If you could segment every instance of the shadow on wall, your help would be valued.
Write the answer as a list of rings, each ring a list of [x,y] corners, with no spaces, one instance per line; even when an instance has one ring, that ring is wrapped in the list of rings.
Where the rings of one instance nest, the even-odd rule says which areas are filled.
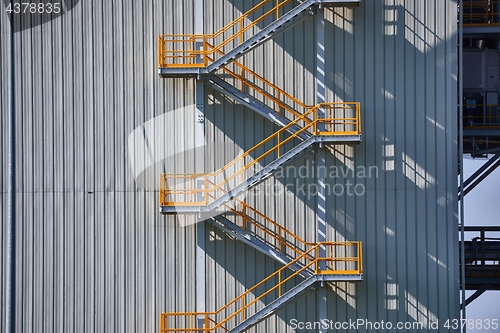
[[[38,26],[58,18],[73,10],[80,1],[81,0],[68,0],[36,2],[24,2],[7,0],[3,0],[5,9],[1,15],[6,15],[9,19],[11,23],[11,26],[14,32],[18,32]]]
[[[410,8],[399,5],[385,5],[380,1],[363,3],[362,7],[355,9],[326,9],[326,50],[326,74],[327,100],[358,101],[362,103],[364,132],[362,145],[355,147],[340,146],[328,147],[327,166],[336,168],[337,174],[327,178],[330,186],[350,183],[363,189],[363,195],[330,195],[327,200],[328,222],[335,234],[330,236],[335,239],[365,239],[367,280],[376,280],[377,305],[395,315],[405,309],[409,320],[424,322],[435,320],[444,307],[437,299],[450,299],[449,292],[454,283],[450,277],[455,275],[457,264],[447,245],[437,239],[454,231],[449,220],[455,210],[455,192],[448,173],[457,169],[454,160],[456,145],[456,119],[454,104],[456,55],[446,49],[454,46],[455,32],[445,25],[452,19],[441,19],[435,7],[424,3],[413,3]],[[273,42],[293,57],[297,50],[290,40],[300,25],[275,38]],[[278,176],[274,178],[285,188],[300,198],[296,177]],[[248,147],[248,142],[239,132],[227,137],[240,147]],[[207,112],[207,119],[223,133],[227,125],[219,122],[214,113]],[[231,1],[238,10],[245,12],[252,4],[242,1]],[[436,283],[447,288],[438,288],[438,295],[429,295],[427,290]],[[307,194],[302,200],[313,212],[316,208],[316,200],[307,200]],[[315,63],[303,62],[302,66],[314,75]],[[304,179],[306,186],[314,187],[316,181],[314,176]],[[447,8],[446,15],[456,16],[452,2]],[[360,284],[358,293],[368,294],[367,284]],[[314,158],[309,158],[301,164],[314,165]],[[219,96],[216,92],[207,89],[209,96]],[[245,125],[251,126],[245,115]],[[366,171],[358,175],[361,166]],[[264,137],[255,138],[256,143]],[[295,57],[299,61],[305,57]]]
[[[455,304],[443,305],[443,300],[450,300],[451,276],[456,276],[458,254],[449,252],[450,245],[438,238],[455,230],[449,220],[455,210],[456,187],[448,174],[455,169],[456,137],[455,90],[456,76],[450,79],[447,75],[455,75],[456,55],[448,49],[454,46],[455,33],[446,26],[451,19],[439,19],[437,10],[426,2],[412,2],[411,8],[400,5],[385,5],[382,0],[365,2],[357,9],[325,9],[326,101],[361,101],[364,131],[362,144],[355,147],[329,146],[326,164],[329,169],[326,182],[337,191],[327,196],[327,222],[330,226],[328,240],[360,239],[364,241],[366,281],[352,289],[348,283],[337,296],[335,302],[348,302],[351,310],[364,311],[367,304],[356,304],[357,295],[374,295],[377,308],[385,309],[390,317],[401,320],[401,311],[406,311],[408,320],[423,322],[434,321],[446,306],[455,310]],[[206,142],[228,142],[235,145],[228,151],[246,150],[275,131],[277,127],[222,95],[206,88]],[[228,246],[247,247],[212,229],[213,242],[206,247],[207,255],[215,259],[224,270],[214,276],[231,276],[248,288],[261,278],[246,279],[238,269],[248,253],[256,253],[253,249],[237,251],[238,255],[229,261],[219,260]],[[314,213],[317,208],[316,196],[307,193],[317,182],[315,173],[310,172],[304,179],[286,171],[273,177],[285,194],[290,194]],[[315,27],[314,18],[276,37],[272,42],[297,61],[304,69],[314,76],[316,71],[316,61],[308,62],[306,57],[295,57],[297,52],[314,52],[314,50],[301,50],[292,42],[295,29]],[[231,160],[231,156],[213,157],[223,152],[212,150],[214,155],[205,155],[212,168],[218,168],[216,161]],[[165,147],[174,151],[179,144],[179,136],[164,140]],[[314,168],[315,158],[310,157],[297,163],[296,167]],[[241,12],[248,10],[251,3],[240,0],[231,2]],[[173,170],[177,172],[191,172],[192,164],[186,161],[186,170]],[[276,270],[275,262],[262,271],[269,273]],[[166,171],[170,163],[166,158],[161,160]],[[302,183],[308,188],[304,194],[299,193]],[[349,182],[354,195],[346,195]],[[428,290],[437,290],[436,294],[429,294]],[[284,65],[276,60],[275,67]],[[339,184],[344,186],[341,193]]]
[[[207,295],[216,295],[207,300],[206,308],[210,311],[215,311],[231,301],[233,297],[239,296],[282,267],[280,263],[238,240],[233,238],[224,232],[208,224],[206,228],[205,240],[207,259],[207,268],[206,277]],[[301,297],[294,303],[290,305],[284,310],[278,311],[275,315],[287,324],[291,319],[290,314],[300,321],[314,321],[318,303],[314,292],[305,297]],[[274,290],[265,296],[255,304],[248,308],[246,315],[247,318],[273,300],[278,296],[278,290]],[[272,279],[257,289],[246,297],[246,302],[252,301],[255,296],[260,296],[275,285],[276,279]],[[223,312],[215,318],[217,322],[222,320],[240,308],[241,302],[237,301],[228,312]],[[258,325],[268,325],[269,327],[266,331],[276,330],[284,323],[274,322],[275,318],[270,318],[266,322]],[[293,278],[287,283],[283,285],[281,292],[283,293],[300,282],[303,278]],[[230,329],[237,324],[241,317],[239,315],[224,325]],[[283,273],[282,279],[286,279],[292,271]]]

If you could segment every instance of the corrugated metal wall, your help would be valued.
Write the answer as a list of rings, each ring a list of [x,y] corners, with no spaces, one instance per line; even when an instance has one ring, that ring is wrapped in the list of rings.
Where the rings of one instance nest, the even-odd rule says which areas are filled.
[[[330,194],[327,199],[328,213],[328,240],[363,240],[365,255],[365,281],[357,284],[339,282],[337,293],[328,291],[328,318],[340,322],[355,318],[396,323],[410,321],[428,322],[439,319],[441,323],[458,316],[456,200],[456,41],[456,1],[395,1],[364,1],[360,9],[326,9],[326,101],[358,101],[362,104],[364,133],[362,145],[354,147],[335,146],[327,156],[327,165],[332,172],[328,180],[330,187],[345,191],[344,195]],[[315,38],[316,18],[310,18],[242,58],[241,62],[308,104],[315,104],[316,47]],[[298,188],[316,184],[315,176],[300,180],[286,175],[268,180],[251,192],[249,203],[309,241],[316,240],[315,197],[301,194]],[[273,131],[250,112],[237,109],[219,93],[207,90],[208,100],[222,100],[223,108],[207,106],[208,132],[213,127],[220,137],[247,148]],[[316,295],[311,295],[257,327],[255,331],[292,331],[291,318],[310,321],[318,320]],[[231,20],[220,13],[244,12],[258,2],[221,0],[209,6],[207,31],[214,31]],[[245,262],[245,270],[265,270],[267,265],[254,267],[252,255],[232,249],[209,259],[209,266],[230,261]],[[227,265],[229,277],[244,285],[251,285],[254,280],[235,274],[233,265]],[[242,290],[226,283],[226,302]],[[314,167],[315,157],[311,156],[295,165],[296,172],[303,166]],[[207,284],[209,298],[217,289],[209,278]],[[363,195],[347,195],[349,183],[355,190]],[[293,194],[283,187],[294,183]],[[269,193],[270,187],[281,196]],[[223,115],[220,110],[232,110]]]
[[[157,332],[160,311],[196,311],[195,269],[196,233],[191,217],[163,217],[158,215],[158,194],[153,187],[162,171],[192,171],[194,135],[195,80],[159,78],[156,74],[157,35],[161,33],[188,33],[194,31],[193,0],[188,1],[80,2],[73,10],[52,22],[15,34],[16,74],[17,195],[18,219],[17,248],[16,323],[19,331],[32,332],[91,331]],[[366,280],[357,284],[339,283],[337,292],[328,291],[328,318],[337,321],[359,318],[375,321],[443,320],[458,316],[456,205],[456,1],[376,0],[363,2],[359,9],[326,9],[326,101],[361,101],[363,113],[363,143],[355,147],[334,147],[327,154],[327,167],[357,171],[345,177],[331,174],[329,185],[362,184],[363,195],[328,195],[328,240],[360,240],[364,242]],[[316,102],[315,20],[313,16],[242,58],[242,62],[309,105]],[[279,267],[270,259],[208,226],[206,232],[207,310],[214,310]],[[215,168],[230,160],[241,149],[247,149],[277,129],[273,125],[224,96],[206,88],[206,135],[209,146],[216,142],[235,143],[235,151],[206,157]],[[267,180],[248,195],[251,204],[308,241],[316,240],[315,196],[302,195],[298,190],[302,184],[315,184],[315,178],[299,179],[285,175]],[[289,320],[317,321],[317,297],[313,293],[257,326],[253,332],[293,332]],[[215,31],[259,1],[205,1],[205,31]],[[8,22],[5,13],[0,15],[1,40],[0,69],[7,74]],[[1,112],[1,164],[7,165],[7,112]],[[7,207],[7,168],[3,169],[0,180],[2,207]],[[4,109],[8,106],[8,79],[0,81],[0,102]],[[141,150],[131,143],[130,134],[143,131]],[[2,244],[5,244],[6,209],[2,209]],[[314,165],[315,156],[300,161],[295,167]],[[145,170],[140,168],[142,153],[152,161]],[[356,172],[376,166],[371,175]],[[265,192],[272,186],[283,195]],[[2,287],[6,278],[1,264]]]
[[[16,323],[18,332],[152,332],[158,330],[159,312],[166,309],[193,308],[193,285],[190,281],[194,270],[195,230],[193,226],[183,228],[158,215],[158,192],[137,185],[133,170],[134,159],[129,156],[129,135],[138,127],[156,117],[194,103],[194,84],[181,79],[168,82],[156,76],[157,34],[170,31],[193,31],[193,21],[173,20],[192,10],[193,2],[133,1],[117,2],[81,1],[72,11],[53,21],[15,34],[17,171],[17,207],[18,227],[17,248]],[[190,147],[193,127],[186,126],[185,133],[177,132],[176,141],[156,142],[172,154],[174,147]],[[2,73],[7,73],[8,35],[10,31],[5,10],[0,16],[2,39],[1,63]],[[7,112],[2,112],[2,165],[7,165]],[[1,80],[1,104],[7,109],[9,80]],[[193,123],[194,114],[175,113],[174,123]],[[6,208],[7,168],[2,168],[2,206]],[[156,185],[163,165],[148,174]],[[2,209],[2,227],[7,221],[7,211]],[[190,163],[187,157],[178,164]]]

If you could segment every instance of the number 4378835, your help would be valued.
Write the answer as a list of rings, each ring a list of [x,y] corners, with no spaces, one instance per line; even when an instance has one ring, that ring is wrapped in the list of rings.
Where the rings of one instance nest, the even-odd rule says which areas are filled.
[[[448,319],[443,326],[444,328],[449,329],[457,329],[465,327],[469,329],[476,329],[480,330],[482,329],[487,330],[491,329],[492,330],[496,330],[499,328],[498,319],[451,319],[453,320]]]
[[[38,13],[39,14],[49,14],[53,13],[57,14],[61,12],[61,3],[37,3],[23,2],[21,3],[11,3],[6,7],[6,11],[10,13],[19,14],[25,14],[29,13],[34,14]]]

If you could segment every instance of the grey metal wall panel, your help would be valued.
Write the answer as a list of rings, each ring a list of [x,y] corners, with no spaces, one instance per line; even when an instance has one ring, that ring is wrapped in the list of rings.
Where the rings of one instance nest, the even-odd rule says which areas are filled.
[[[328,240],[358,239],[364,241],[366,281],[358,284],[339,284],[337,295],[329,293],[329,317],[340,321],[353,317],[387,321],[414,320],[424,321],[458,316],[455,270],[457,266],[455,218],[456,132],[455,112],[456,88],[455,19],[456,9],[453,2],[411,1],[370,1],[355,9],[326,10],[327,100],[344,101],[360,101],[363,109],[364,141],[359,147],[335,147],[328,158],[327,165],[347,170],[373,166],[377,168],[376,175],[364,178],[355,177],[330,179],[330,186],[348,181],[361,184],[366,191],[364,196],[328,196],[329,218]],[[315,96],[314,71],[314,19],[310,19],[243,57],[242,62],[300,98],[313,105]],[[297,194],[270,197],[264,195],[265,187],[288,184],[286,178],[267,181],[253,191],[256,197],[251,203],[308,240],[315,239],[315,227],[308,220],[315,221],[314,210],[315,204]],[[206,28],[214,31],[224,23],[211,22]],[[242,12],[247,9],[238,1],[234,5]],[[262,128],[258,125],[245,120],[247,127]],[[292,313],[283,319],[286,323],[298,313]],[[233,129],[215,125],[223,133]],[[379,309],[377,313],[369,316],[373,308]],[[308,179],[307,184],[314,184],[314,179]],[[256,137],[243,135],[251,141]],[[216,21],[217,15],[210,15]]]
[[[173,219],[162,218],[157,215],[158,198],[154,188],[144,188],[137,184],[132,172],[127,140],[133,130],[147,121],[172,110],[194,103],[193,85],[181,80],[163,81],[156,76],[156,35],[165,31],[166,22],[177,22],[171,18],[193,8],[192,4],[185,2],[172,8],[163,2],[104,3],[100,4],[85,2],[77,5],[74,10],[54,21],[16,34],[17,167],[17,204],[18,208],[16,324],[20,331],[157,331],[159,312],[184,306],[192,308],[193,285],[186,283],[193,274],[194,262],[183,255],[179,258],[179,270],[172,270],[171,264],[179,254],[176,249],[185,249],[194,256],[194,227],[175,228]],[[5,111],[2,115],[2,163],[7,164],[7,119]],[[2,56],[8,53],[8,21],[1,19]],[[3,207],[6,207],[7,178],[5,167],[1,179]],[[8,79],[1,81],[2,106],[8,103]],[[179,143],[189,145],[193,133],[183,133]],[[190,122],[191,115],[181,115],[174,123]],[[2,72],[6,73],[7,58],[2,57]],[[175,28],[182,31],[192,26],[191,22]],[[157,184],[160,171],[156,169],[153,183]],[[2,226],[6,221],[6,210],[2,210]]]
[[[192,216],[159,217],[158,212],[157,176],[162,172],[190,171],[194,166],[194,114],[189,108],[181,112],[174,111],[196,103],[193,79],[160,79],[156,74],[157,35],[161,33],[190,33],[194,30],[193,1],[136,1],[120,3],[80,2],[72,11],[49,23],[16,34],[17,174],[18,207],[16,324],[23,331],[157,331],[160,311],[195,311],[195,268],[196,234]],[[352,180],[366,190],[363,196],[328,195],[328,240],[360,240],[364,242],[365,281],[357,284],[338,283],[335,291],[328,291],[328,318],[339,322],[354,318],[399,321],[457,317],[456,150],[456,82],[455,25],[456,5],[454,1],[367,0],[357,9],[326,9],[326,99],[332,101],[360,101],[363,109],[363,143],[355,147],[333,147],[327,155],[327,166],[345,170],[377,166],[377,177],[329,177],[330,186]],[[315,17],[310,18],[241,58],[241,62],[308,104],[316,103]],[[275,262],[207,225],[206,232],[206,309],[217,309],[280,267]],[[220,94],[206,88],[207,169],[218,168],[277,129],[267,121]],[[269,179],[248,193],[248,202],[307,241],[316,240],[316,197],[299,194],[300,185],[316,184],[315,176],[300,179],[286,175]],[[289,320],[317,321],[318,297],[313,293],[255,327],[252,332],[270,331],[293,332]],[[205,32],[214,32],[259,1],[205,1]],[[150,166],[138,181],[133,169],[139,163],[130,152],[129,135],[138,128],[146,130],[152,151],[175,156]],[[8,23],[2,18],[0,68],[7,73]],[[7,165],[7,114],[2,111],[1,164]],[[7,175],[5,167],[0,175],[2,207],[6,207]],[[0,102],[8,106],[8,80],[0,81]],[[314,155],[296,163],[295,168],[314,165]],[[2,245],[5,241],[6,210],[2,210]],[[220,142],[229,147],[219,154],[211,154]],[[5,286],[4,265],[0,265],[1,283]],[[168,130],[149,135],[148,128]]]

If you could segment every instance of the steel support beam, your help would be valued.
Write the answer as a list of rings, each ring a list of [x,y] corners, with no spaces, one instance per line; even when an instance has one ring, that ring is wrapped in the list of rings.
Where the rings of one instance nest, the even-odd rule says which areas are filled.
[[[489,175],[500,165],[500,153],[497,153],[482,166],[472,175],[463,183],[463,196],[467,195],[474,188]],[[458,191],[458,197],[460,201],[462,197],[461,189],[459,186]]]
[[[197,240],[196,255],[196,312],[206,312],[206,269],[205,271],[206,264],[205,260],[206,256],[205,251],[205,221],[201,221],[196,224],[196,236]],[[196,98],[195,135],[196,147],[205,147],[205,126],[204,103],[204,83],[196,79]],[[204,22],[203,0],[195,0],[194,6],[195,10],[194,16],[195,20],[195,34],[204,34],[203,28]],[[196,148],[195,159],[195,173],[201,173],[205,172],[205,149]],[[203,328],[205,323],[203,315],[197,319],[199,328]],[[197,48],[202,47],[202,43],[198,43]]]
[[[463,10],[459,10],[458,34],[459,32],[458,41],[459,42],[458,49],[459,62],[458,71],[459,80],[458,78],[459,110],[459,156],[460,170],[463,170],[464,142],[463,113],[463,34]],[[460,258],[460,273],[461,281],[465,281],[465,234],[464,198],[462,197],[459,204],[460,220],[460,239],[461,243]],[[465,304],[465,283],[461,283],[461,304]],[[463,171],[460,174],[460,188],[459,192],[464,194],[464,182]],[[466,305],[461,310],[461,319],[466,320]],[[459,8],[463,9],[463,0],[459,0]],[[466,325],[462,331],[466,333]]]
[[[10,44],[10,48],[8,58],[8,67],[10,83],[9,86],[9,96],[10,108],[8,120],[9,124],[8,159],[8,220],[5,226],[6,242],[6,262],[5,273],[6,277],[5,292],[5,333],[15,333],[15,283],[16,279],[15,274],[15,256],[16,218],[15,209],[16,205],[15,188],[16,170],[15,159],[15,86],[14,63],[15,59],[14,54],[14,21],[13,12],[11,12],[10,23],[11,21]],[[13,3],[12,0],[10,1],[11,7]]]
[[[481,289],[478,290],[470,296],[469,296],[465,302],[465,306],[469,305],[469,304],[480,296],[491,287],[489,286],[482,286]],[[460,307],[462,309],[464,308],[464,304],[461,304]]]

